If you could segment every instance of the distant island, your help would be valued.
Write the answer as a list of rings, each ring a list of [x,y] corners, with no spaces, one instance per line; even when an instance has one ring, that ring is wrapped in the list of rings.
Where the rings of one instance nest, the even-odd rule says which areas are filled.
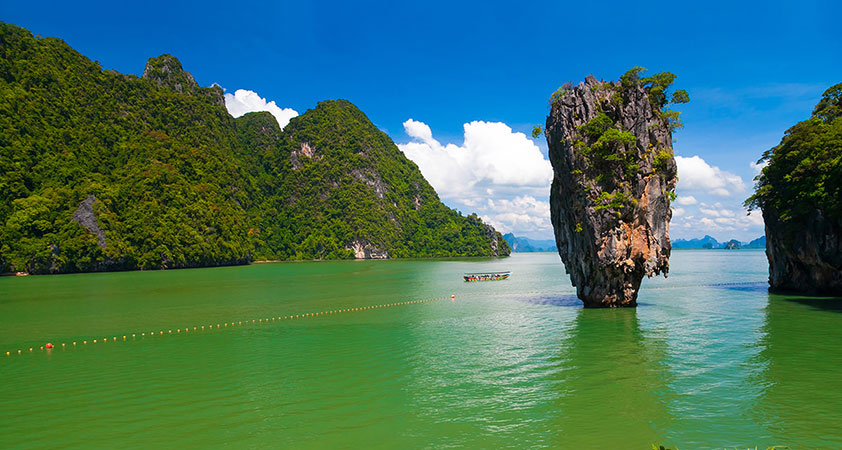
[[[0,22],[0,87],[8,113],[0,116],[0,272],[59,273],[93,271],[176,268],[242,264],[257,260],[281,260],[477,256],[506,256],[511,251],[499,232],[475,215],[464,216],[444,204],[413,162],[353,104],[344,100],[325,101],[292,120],[283,130],[269,112],[250,113],[236,119],[227,112],[220,86],[200,87],[173,55],[149,58],[142,77],[105,70],[57,38],[36,38],[26,29]]]
[[[512,233],[508,233],[503,235],[503,236],[512,252],[518,253],[541,252],[557,252],[557,247],[554,240],[540,240],[516,236]]]
[[[697,238],[688,240],[682,239],[672,240],[673,249],[738,249],[742,248],[747,249],[766,249],[766,237],[762,236],[749,242],[742,242],[736,239],[732,239],[726,242],[720,242],[707,234],[702,238]]]

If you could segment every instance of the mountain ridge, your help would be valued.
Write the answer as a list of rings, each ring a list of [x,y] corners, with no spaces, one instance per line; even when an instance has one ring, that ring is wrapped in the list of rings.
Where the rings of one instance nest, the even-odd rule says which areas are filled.
[[[722,249],[727,247],[729,243],[732,243],[732,249],[737,243],[742,248],[747,248],[751,249],[758,248],[766,249],[766,237],[762,236],[748,242],[732,239],[725,242],[720,242],[708,234],[702,238],[684,239],[677,239],[672,241],[673,249]]]
[[[196,267],[247,263],[254,260],[327,259],[378,257],[504,256],[510,252],[501,235],[474,215],[465,217],[444,205],[415,165],[355,106],[344,100],[321,102],[281,129],[270,113],[251,113],[235,119],[226,110],[221,87],[199,87],[173,55],[150,58],[142,77],[105,70],[57,38],[37,38],[21,27],[0,23],[0,169],[0,269],[44,273]]]

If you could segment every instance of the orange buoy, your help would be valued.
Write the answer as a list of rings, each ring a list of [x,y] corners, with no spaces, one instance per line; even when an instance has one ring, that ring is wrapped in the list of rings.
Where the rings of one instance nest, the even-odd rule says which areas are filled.
[[[53,344],[49,343],[48,343],[44,346],[48,349],[49,349],[53,348]]]

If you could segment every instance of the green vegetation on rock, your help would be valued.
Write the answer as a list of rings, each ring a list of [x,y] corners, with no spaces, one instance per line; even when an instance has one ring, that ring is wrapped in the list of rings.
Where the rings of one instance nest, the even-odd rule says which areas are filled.
[[[774,211],[779,221],[783,223],[787,234],[797,233],[811,214],[818,209],[830,220],[842,220],[842,82],[827,89],[810,118],[797,124],[789,129],[779,145],[765,152],[758,163],[768,163],[756,180],[756,191],[746,202],[747,207]]]
[[[260,259],[312,259],[353,258],[355,246],[394,257],[506,255],[509,249],[499,234],[475,216],[464,217],[441,203],[416,166],[350,102],[329,100],[295,119],[282,131],[270,113],[251,113],[235,120],[226,111],[220,87],[201,88],[170,54],[149,60],[142,78],[104,70],[56,38],[37,39],[25,29],[0,22],[0,258],[0,271],[21,270],[35,273],[170,268],[244,263]],[[90,198],[90,211],[79,206]]]

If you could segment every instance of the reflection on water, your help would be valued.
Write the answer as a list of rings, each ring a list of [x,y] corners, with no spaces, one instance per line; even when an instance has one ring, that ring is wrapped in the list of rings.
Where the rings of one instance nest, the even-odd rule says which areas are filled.
[[[107,447],[482,447],[650,448],[653,441],[686,449],[786,445],[801,448],[842,448],[842,380],[841,376],[842,314],[837,300],[771,296],[765,290],[767,269],[763,252],[674,252],[670,278],[645,279],[637,310],[583,310],[556,254],[516,255],[505,260],[486,259],[273,264],[201,270],[0,279],[0,350],[131,332],[378,304],[399,300],[457,296],[451,300],[196,333],[150,338],[0,358],[0,435],[4,448]],[[462,272],[512,270],[512,278],[500,282],[462,283]]]
[[[795,447],[828,448],[839,448],[842,444],[838,427],[842,420],[842,355],[839,350],[842,346],[842,298],[816,298],[793,296],[770,295],[766,315],[764,348],[760,358],[765,368],[762,379],[757,381],[765,386],[765,398],[756,405],[758,419],[768,424],[770,431],[778,442]]]
[[[666,390],[669,375],[662,369],[666,346],[663,334],[656,331],[647,333],[641,329],[637,309],[613,309],[609,310],[579,309],[565,346],[559,348],[559,360],[563,369],[553,375],[559,390],[553,403],[560,414],[556,424],[558,432],[554,439],[554,446],[565,448],[644,448],[658,440],[664,428],[668,427],[670,422],[667,409],[668,394]]]

